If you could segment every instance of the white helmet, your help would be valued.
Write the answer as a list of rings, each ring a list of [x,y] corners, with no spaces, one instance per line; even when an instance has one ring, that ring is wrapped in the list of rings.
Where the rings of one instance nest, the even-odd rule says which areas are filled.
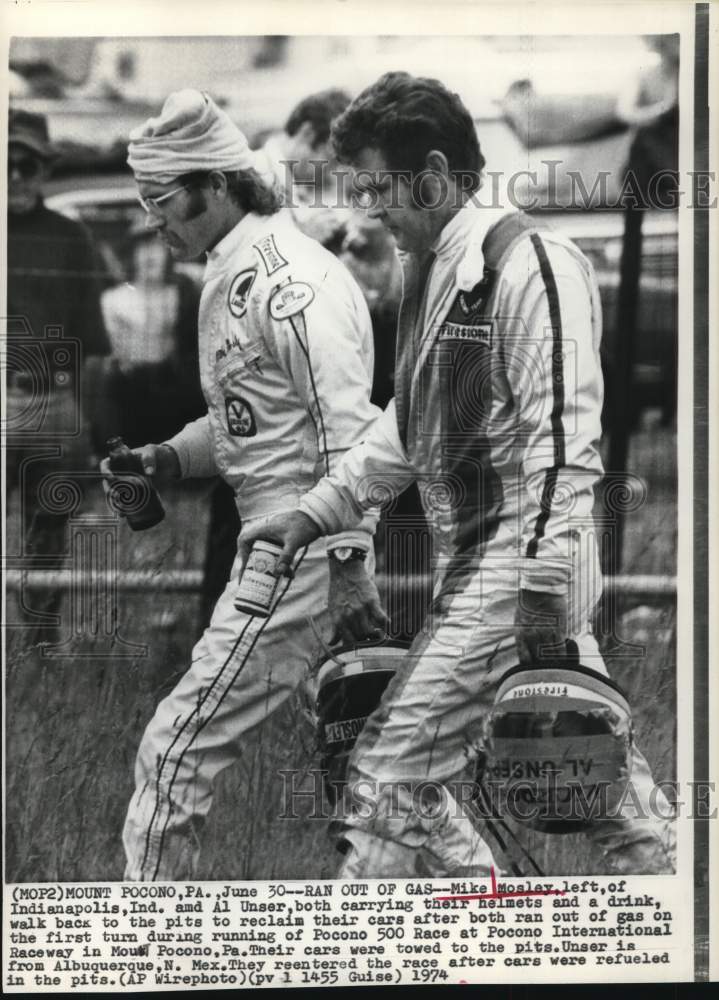
[[[514,667],[501,678],[493,707],[484,724],[485,763],[481,781],[500,798],[501,810],[537,830],[560,833],[585,829],[593,821],[610,814],[623,794],[630,776],[633,733],[631,710],[620,687],[607,676],[578,664],[563,666]]]

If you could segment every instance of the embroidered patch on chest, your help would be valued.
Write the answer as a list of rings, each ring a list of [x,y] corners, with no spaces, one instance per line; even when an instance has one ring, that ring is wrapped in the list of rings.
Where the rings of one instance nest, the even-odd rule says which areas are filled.
[[[273,234],[269,234],[257,243],[253,245],[259,254],[264,264],[268,277],[289,263],[278,251]]]
[[[246,312],[249,295],[253,284],[257,274],[257,270],[253,268],[245,270],[236,275],[230,286],[228,294],[228,306],[231,314],[237,318],[241,318]]]
[[[474,326],[479,322],[487,319],[485,308],[494,286],[495,274],[491,269],[485,267],[482,279],[469,291],[460,291],[456,297],[445,319],[446,323]]]
[[[228,430],[232,436],[251,437],[257,434],[256,424],[253,412],[249,403],[240,396],[225,398]]]
[[[445,322],[438,327],[437,342],[455,341],[475,343],[481,343],[491,347],[492,337],[492,320],[470,326],[468,325]]]
[[[495,276],[493,271],[485,267],[482,279],[469,291],[459,291],[442,323],[437,325],[437,342],[456,341],[485,344],[491,346],[493,325],[491,317],[485,313],[486,305],[493,288]]]

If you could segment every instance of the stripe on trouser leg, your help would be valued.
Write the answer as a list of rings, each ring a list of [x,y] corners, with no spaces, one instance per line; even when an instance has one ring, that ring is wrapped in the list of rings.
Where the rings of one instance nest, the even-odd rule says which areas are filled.
[[[271,620],[293,580],[288,580],[269,616],[262,623],[252,640],[237,669],[224,689],[211,713],[195,727],[187,744],[180,752],[176,760],[175,768],[164,796],[161,787],[162,771],[168,763],[172,752],[194,718],[198,717],[218,686],[227,667],[232,661],[254,618],[249,618],[218,673],[193,709],[172,741],[158,767],[155,806],[148,828],[145,841],[145,850],[139,872],[144,871],[152,845],[156,846],[156,862],[151,879],[157,879],[160,866],[165,838],[172,815],[172,790],[184,758],[201,732],[212,720],[247,663],[259,639]],[[163,828],[159,833],[153,834],[153,826],[162,808],[162,799],[167,801],[167,815]],[[307,550],[305,547],[296,565],[295,571],[299,568]]]
[[[524,875],[523,870],[517,861],[515,852],[517,847],[524,858],[534,870],[535,875],[541,876],[544,874],[534,858],[504,819],[493,805],[491,795],[480,774],[476,779],[477,799],[472,804],[472,814],[476,819],[484,824],[509,860],[516,875]],[[515,843],[510,846],[509,837]],[[499,830],[503,830],[501,836]]]
[[[173,738],[162,757],[156,762],[155,802],[154,809],[148,825],[145,837],[145,847],[140,867],[140,873],[143,874],[153,840],[153,827],[156,819],[161,809],[161,780],[163,771],[169,759],[170,755],[197,711],[201,710],[202,704],[197,704]],[[219,682],[225,669],[234,656],[253,618],[248,618],[241,633],[238,637],[225,661],[205,693],[205,698],[209,697],[213,687]],[[168,803],[171,809],[171,803],[168,790]]]

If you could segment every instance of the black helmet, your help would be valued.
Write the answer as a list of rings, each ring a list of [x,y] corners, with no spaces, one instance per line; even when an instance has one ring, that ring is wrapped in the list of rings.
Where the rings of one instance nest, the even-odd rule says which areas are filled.
[[[346,777],[347,762],[357,739],[368,717],[378,706],[386,687],[407,654],[408,644],[392,641],[379,644],[360,644],[329,651],[326,659],[321,663],[317,676],[317,697],[316,702],[318,737],[322,755],[321,768],[327,772],[325,785],[329,801],[334,805],[340,796]]]

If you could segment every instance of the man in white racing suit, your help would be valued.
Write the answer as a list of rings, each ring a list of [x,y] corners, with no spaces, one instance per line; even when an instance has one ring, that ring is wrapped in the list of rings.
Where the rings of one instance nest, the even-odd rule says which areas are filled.
[[[189,89],[169,96],[160,114],[131,135],[129,157],[150,228],[167,243],[175,259],[191,259],[206,250],[207,262],[199,315],[200,372],[208,412],[165,443],[139,448],[145,470],[157,480],[220,475],[233,487],[242,522],[249,525],[273,512],[294,508],[304,491],[333,470],[343,453],[362,440],[379,412],[369,401],[373,360],[372,333],[367,307],[357,284],[334,256],[297,230],[279,210],[279,198],[257,172],[244,136],[207,95]],[[193,651],[191,665],[172,693],[161,702],[143,737],[136,763],[136,785],[124,827],[127,880],[159,880],[191,877],[196,868],[198,835],[210,807],[214,777],[239,756],[239,741],[287,699],[317,659],[329,629],[328,608],[315,598],[329,589],[346,606],[380,606],[363,561],[372,564],[372,535],[376,518],[372,514],[351,530],[303,549],[293,581],[283,580],[268,618],[238,612],[233,606],[243,562],[238,558],[209,625]]]
[[[404,253],[404,294],[399,319],[395,398],[364,440],[289,513],[273,519],[264,532],[284,545],[282,564],[289,567],[300,544],[354,525],[363,511],[417,481],[433,539],[436,586],[429,620],[357,741],[348,769],[349,811],[345,836],[352,846],[340,873],[345,877],[401,877],[425,870],[438,876],[491,867],[495,861],[446,785],[465,768],[503,674],[518,662],[535,665],[546,648],[565,649],[570,639],[582,664],[607,674],[588,620],[602,590],[592,518],[593,488],[603,471],[598,451],[602,389],[599,353],[601,326],[599,295],[590,264],[572,243],[522,214],[481,207],[476,197],[483,163],[471,117],[458,98],[437,82],[391,72],[361,94],[334,126],[333,136],[340,159],[354,166],[356,187],[368,198],[370,217],[380,218]],[[631,777],[634,795],[615,815],[592,822],[588,833],[614,869],[629,873],[672,872],[676,847],[668,803],[653,784],[646,760],[634,746]],[[422,804],[414,792],[427,783],[440,787],[433,802]],[[240,551],[253,542],[253,527],[240,535]]]

